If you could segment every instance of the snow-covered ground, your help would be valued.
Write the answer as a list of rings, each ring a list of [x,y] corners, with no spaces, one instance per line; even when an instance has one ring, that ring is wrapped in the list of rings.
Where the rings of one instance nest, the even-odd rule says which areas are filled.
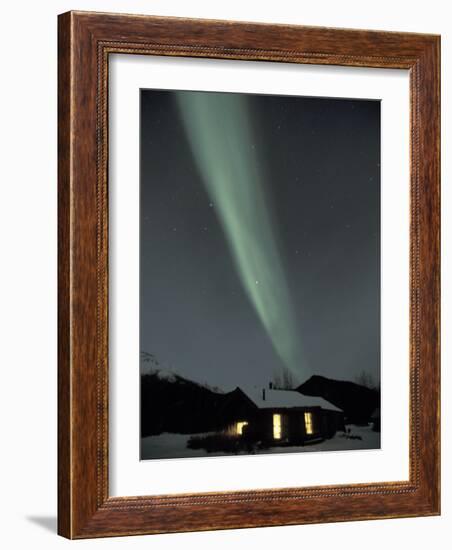
[[[187,442],[190,438],[191,434],[163,433],[157,436],[149,436],[141,439],[141,459],[156,458],[194,457],[208,456],[208,453],[202,449],[193,449],[187,448]],[[196,434],[199,435],[206,435],[204,434]]]
[[[348,425],[349,433],[339,432],[331,439],[322,442],[304,446],[277,446],[266,449],[256,451],[256,454],[281,453],[306,452],[331,451],[345,451],[352,450],[375,449],[380,448],[380,433],[374,432],[370,426],[362,426]],[[236,456],[229,453],[220,453],[222,452],[209,453],[203,449],[193,449],[187,448],[187,441],[192,437],[191,434],[182,434],[164,433],[157,436],[150,436],[142,439],[141,444],[141,455],[142,459],[188,457],[223,456]],[[351,439],[345,436],[361,437],[361,439]],[[199,436],[208,434],[195,434]]]

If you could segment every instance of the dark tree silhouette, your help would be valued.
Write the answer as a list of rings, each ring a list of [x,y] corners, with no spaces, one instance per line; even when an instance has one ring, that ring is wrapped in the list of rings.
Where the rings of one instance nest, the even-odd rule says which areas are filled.
[[[299,383],[296,379],[292,372],[286,367],[284,366],[277,371],[274,371],[272,378],[272,384],[273,388],[278,389],[284,389],[286,390],[295,389]]]

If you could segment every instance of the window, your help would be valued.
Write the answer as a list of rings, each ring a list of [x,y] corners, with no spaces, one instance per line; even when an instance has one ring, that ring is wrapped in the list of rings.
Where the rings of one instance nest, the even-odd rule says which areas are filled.
[[[310,412],[305,412],[304,415],[305,426],[306,434],[311,436],[314,432],[313,425],[313,420],[312,413]]]
[[[276,439],[281,439],[282,426],[281,423],[281,415],[279,414],[274,414],[273,417],[273,438]]]
[[[236,434],[238,435],[242,435],[243,433],[243,428],[248,425],[248,422],[246,421],[241,421],[236,423]]]

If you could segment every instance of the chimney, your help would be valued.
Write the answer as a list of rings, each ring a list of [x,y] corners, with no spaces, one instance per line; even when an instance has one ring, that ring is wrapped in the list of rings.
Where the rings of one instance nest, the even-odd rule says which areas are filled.
[[[266,398],[265,392],[265,389],[263,389],[262,392],[262,398],[264,402]]]

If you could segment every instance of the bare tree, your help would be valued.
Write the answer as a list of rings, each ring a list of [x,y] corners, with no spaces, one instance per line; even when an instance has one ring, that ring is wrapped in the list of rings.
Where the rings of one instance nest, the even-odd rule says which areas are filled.
[[[367,388],[375,390],[378,389],[378,386],[373,375],[367,371],[363,369],[361,372],[354,377],[354,381],[358,384]]]
[[[281,388],[282,384],[282,382],[281,375],[276,371],[274,371],[272,377],[272,387],[276,389],[277,389]]]
[[[293,389],[299,384],[295,378],[295,377],[290,369],[284,366],[278,371],[274,371],[272,379],[273,387],[276,389],[283,389],[288,390]]]

